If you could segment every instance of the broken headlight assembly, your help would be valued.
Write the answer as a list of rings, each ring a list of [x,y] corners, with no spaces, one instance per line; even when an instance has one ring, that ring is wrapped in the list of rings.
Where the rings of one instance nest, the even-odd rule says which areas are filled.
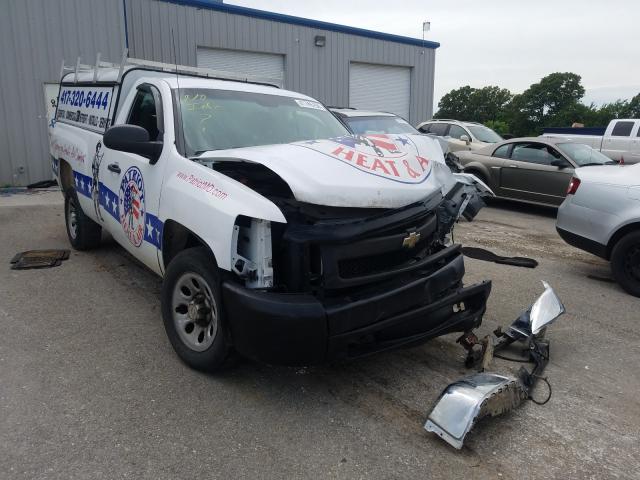
[[[470,332],[457,339],[468,351],[466,364],[470,367],[482,361],[481,371],[451,384],[444,389],[424,426],[427,431],[434,432],[447,442],[456,448],[462,448],[465,437],[478,420],[487,416],[496,416],[515,408],[528,398],[539,404],[545,404],[551,397],[551,388],[549,382],[542,375],[549,359],[549,342],[544,339],[546,328],[565,312],[565,308],[555,291],[544,281],[545,290],[540,297],[511,324],[504,333],[500,328],[495,331],[493,336],[487,336],[481,342]],[[533,367],[531,371],[522,366],[516,376],[508,376],[485,371],[494,357],[512,361],[532,363]],[[544,401],[535,400],[531,394],[538,380],[542,380],[548,385],[549,395]],[[520,358],[504,356],[501,352],[516,342],[524,346],[525,357]],[[479,345],[483,346],[481,350],[475,349]]]
[[[231,264],[232,270],[238,277],[244,281],[246,287],[256,289],[273,287],[272,243],[271,230],[271,222],[264,220],[239,216],[235,223],[232,237],[231,252]]]

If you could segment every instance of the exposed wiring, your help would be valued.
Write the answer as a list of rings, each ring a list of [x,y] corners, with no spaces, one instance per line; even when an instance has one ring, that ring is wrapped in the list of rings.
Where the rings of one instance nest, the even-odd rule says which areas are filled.
[[[531,376],[539,379],[545,382],[548,388],[548,394],[547,398],[543,401],[539,401],[534,399],[532,395],[530,393],[528,398],[533,402],[538,405],[545,405],[551,399],[552,393],[552,388],[550,383],[547,378],[548,377],[543,377],[538,375],[532,374]]]

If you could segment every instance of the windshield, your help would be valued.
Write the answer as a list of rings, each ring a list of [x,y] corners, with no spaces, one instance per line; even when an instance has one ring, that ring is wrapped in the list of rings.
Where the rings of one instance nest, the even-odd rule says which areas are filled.
[[[360,116],[356,117],[347,117],[343,119],[351,128],[355,134],[365,135],[370,134],[416,134],[420,133],[412,126],[402,118],[394,116]]]
[[[489,143],[495,143],[499,142],[503,140],[503,138],[490,128],[480,125],[465,125],[471,132],[474,137],[478,140],[482,142]]]
[[[586,145],[577,143],[562,143],[556,145],[560,150],[574,161],[578,166],[610,164],[616,163],[608,157]]]
[[[188,155],[206,151],[289,143],[299,141],[331,138],[350,134],[346,128],[328,111],[319,102],[276,95],[246,92],[197,88],[199,89],[179,89],[179,95],[185,141]]]

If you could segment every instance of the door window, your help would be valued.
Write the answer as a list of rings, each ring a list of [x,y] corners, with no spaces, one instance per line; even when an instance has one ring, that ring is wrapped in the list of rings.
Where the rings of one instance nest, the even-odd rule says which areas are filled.
[[[495,150],[493,154],[494,157],[509,159],[509,149],[511,146],[511,144],[505,144],[507,145],[503,145]]]
[[[515,161],[519,161],[543,165],[550,165],[554,158],[554,157],[549,151],[549,149],[546,145],[537,143],[518,143],[520,144],[515,144],[510,158]]]
[[[159,101],[160,97],[159,93],[154,87],[147,85],[143,85],[138,88],[131,108],[127,122],[128,124],[140,126],[148,131],[150,141],[161,140],[161,116],[157,116],[160,105]]]
[[[635,122],[625,121],[618,121],[615,125],[612,131],[611,136],[615,136],[626,137],[630,136],[632,130]]]
[[[449,131],[449,135],[451,138],[458,139],[463,135],[469,136],[469,140],[471,138],[467,132],[461,127],[457,125],[451,125]]]
[[[444,123],[435,123],[433,124],[432,124],[430,129],[430,133],[439,136],[446,136],[446,135],[449,125]]]

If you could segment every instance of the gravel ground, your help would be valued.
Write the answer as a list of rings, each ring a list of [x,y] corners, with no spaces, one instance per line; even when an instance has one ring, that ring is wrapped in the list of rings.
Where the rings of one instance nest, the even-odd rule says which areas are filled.
[[[594,478],[637,478],[640,467],[640,344],[637,340],[638,301],[612,283],[607,263],[565,245],[554,231],[555,210],[495,202],[472,223],[459,224],[455,240],[466,245],[486,247],[499,254],[529,256],[541,263],[533,270],[467,259],[467,283],[493,279],[493,291],[479,336],[511,321],[542,292],[541,278],[553,284],[569,312],[550,329],[551,361],[546,372],[553,386],[553,397],[545,407],[529,403],[509,414],[482,422],[469,434],[464,448],[458,452],[421,427],[443,387],[465,374],[462,351],[452,334],[415,348],[396,351],[349,363],[310,368],[283,368],[243,361],[223,375],[210,376],[187,369],[174,355],[163,330],[159,312],[160,280],[137,264],[111,240],[96,252],[74,252],[61,267],[45,270],[11,271],[7,261],[18,251],[40,248],[68,248],[59,194],[46,193],[25,201],[0,197],[0,276],[0,467],[1,478],[269,478]],[[495,370],[508,373],[514,365],[496,359]]]

